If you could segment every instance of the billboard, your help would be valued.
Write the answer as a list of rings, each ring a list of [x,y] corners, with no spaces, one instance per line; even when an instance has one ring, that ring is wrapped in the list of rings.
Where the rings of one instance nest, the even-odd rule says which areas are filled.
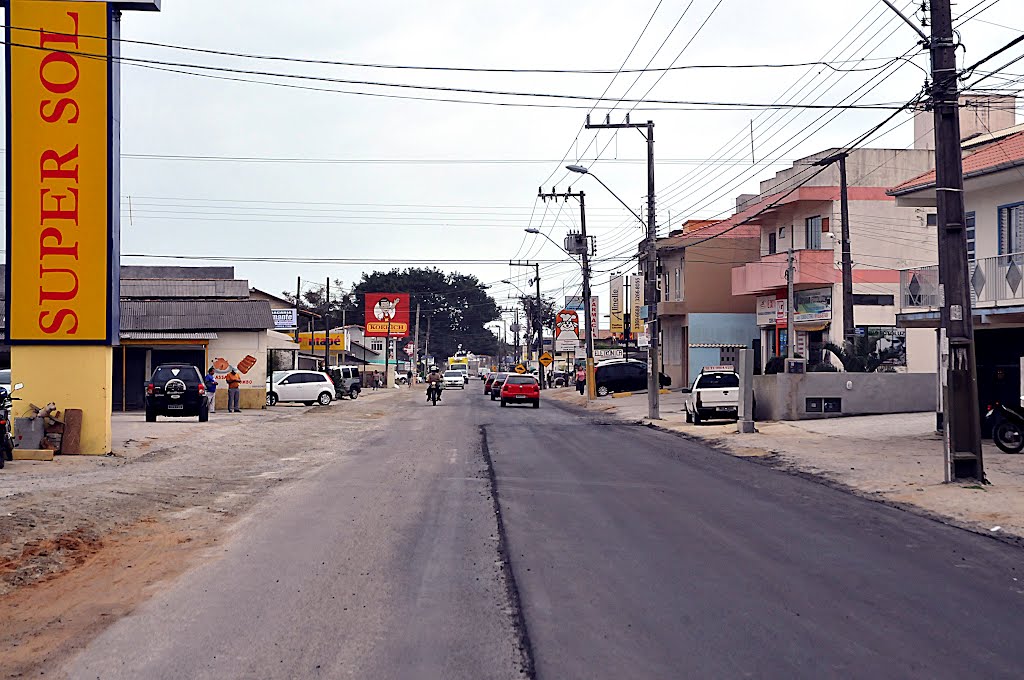
[[[630,296],[631,300],[631,333],[634,337],[644,331],[644,321],[641,317],[639,311],[643,304],[644,284],[643,277],[639,275],[631,275],[631,282]]]
[[[618,337],[622,335],[624,331],[624,302],[623,293],[624,277],[620,275],[610,277],[610,330],[613,336]]]
[[[409,293],[365,293],[365,336],[370,337],[389,337],[396,338],[406,337],[410,332],[409,315]]]
[[[274,323],[274,329],[279,331],[284,330],[293,330],[297,328],[298,323],[297,308],[288,308],[284,309],[271,309]]]
[[[580,343],[580,330],[578,314],[575,310],[563,309],[557,313],[556,317],[555,332],[555,350],[560,352],[576,350]]]
[[[119,335],[119,221],[117,177],[111,172],[117,165],[117,138],[111,133],[119,114],[112,106],[111,65],[106,59],[82,56],[108,54],[110,8],[106,2],[91,2],[8,0],[6,54],[8,73],[7,102],[7,257],[6,334],[10,344],[117,344]],[[12,36],[11,26],[33,28]]]
[[[599,329],[599,297],[595,296],[591,296],[591,305],[589,321],[590,327],[594,338],[597,337]]]
[[[584,311],[586,309],[583,296],[565,296],[565,303],[564,308],[567,310]]]
[[[814,289],[794,292],[794,322],[798,322],[822,320],[832,320],[832,287]]]
[[[325,348],[325,331],[314,331],[313,333],[305,332],[299,333],[299,339],[300,351],[316,353],[322,353]],[[330,349],[333,351],[344,351],[349,349],[345,332],[341,330],[331,330],[329,335],[330,343]]]

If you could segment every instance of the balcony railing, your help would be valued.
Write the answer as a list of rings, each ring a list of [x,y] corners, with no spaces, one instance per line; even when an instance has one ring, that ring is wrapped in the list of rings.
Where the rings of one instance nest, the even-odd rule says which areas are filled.
[[[1024,302],[1024,252],[986,258],[969,263],[968,279],[971,291],[972,306],[989,307],[1007,303]],[[939,307],[938,266],[900,270],[901,309],[920,308],[935,309]]]

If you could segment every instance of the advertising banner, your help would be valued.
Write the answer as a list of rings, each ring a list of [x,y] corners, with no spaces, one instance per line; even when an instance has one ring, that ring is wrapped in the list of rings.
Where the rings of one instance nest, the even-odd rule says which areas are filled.
[[[112,187],[111,168],[115,166],[115,150],[111,132],[111,86],[108,60],[78,55],[106,55],[108,51],[109,3],[91,2],[8,0],[6,53],[8,73],[7,102],[7,229],[6,335],[10,344],[41,344],[68,343],[102,345],[117,344],[119,335],[119,242],[116,186]],[[12,33],[10,26],[33,28]]]
[[[297,309],[272,309],[272,313],[274,322],[274,329],[279,331],[286,330],[293,330],[297,328],[298,322]]]
[[[555,332],[555,350],[560,352],[565,351],[571,351],[580,345],[580,329],[578,315],[575,310],[571,310],[563,309],[557,313],[556,317]]]
[[[775,302],[775,324],[777,327],[784,328],[788,326],[788,316],[787,299],[777,299]]]
[[[622,335],[624,331],[624,300],[623,295],[624,277],[621,275],[611,277],[610,282],[610,330],[613,336],[618,337]]]
[[[638,334],[643,332],[644,328],[644,322],[639,313],[643,303],[644,286],[643,277],[639,275],[632,275],[630,292],[631,304],[630,308],[631,314],[631,332],[634,337]]]
[[[599,298],[596,296],[591,296],[591,305],[589,322],[592,334],[592,337],[596,339],[598,335],[599,325]]]
[[[799,322],[821,320],[832,320],[832,287],[822,288],[794,292],[794,322]]]
[[[300,351],[316,353],[323,353],[325,345],[325,331],[315,331],[311,333],[307,332],[299,333],[299,339]],[[346,333],[341,330],[332,330],[330,333],[330,343],[332,351],[344,351],[348,349]]]
[[[365,293],[365,336],[370,337],[388,337],[397,338],[406,337],[409,333],[409,293]]]

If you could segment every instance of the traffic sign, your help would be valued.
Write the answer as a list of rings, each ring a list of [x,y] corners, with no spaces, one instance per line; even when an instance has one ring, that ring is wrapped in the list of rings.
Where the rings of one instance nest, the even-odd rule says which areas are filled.
[[[519,374],[523,374],[527,372],[527,369],[522,364],[518,364],[515,368],[514,370]]]
[[[551,365],[554,360],[551,354],[546,352],[541,355],[539,360],[542,365],[546,367]]]

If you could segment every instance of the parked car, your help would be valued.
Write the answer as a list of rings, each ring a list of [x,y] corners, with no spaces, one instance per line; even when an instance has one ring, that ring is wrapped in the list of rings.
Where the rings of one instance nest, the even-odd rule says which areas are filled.
[[[569,385],[569,374],[563,371],[552,371],[550,377],[550,386],[555,387],[564,387]]]
[[[208,422],[208,406],[203,378],[198,368],[190,364],[180,363],[168,363],[157,366],[146,386],[145,411],[146,422],[155,422],[157,416],[180,417],[189,417],[198,416],[199,422]]]
[[[9,393],[11,392],[11,369],[0,369],[0,386]]]
[[[340,399],[346,397],[353,399],[357,399],[362,389],[361,376],[359,366],[347,365],[329,367],[328,373],[335,387],[335,398]]]
[[[539,408],[540,402],[540,393],[539,382],[535,377],[527,375],[509,375],[504,382],[500,390],[500,398],[502,408],[509,403],[527,403],[532,404],[533,408]]]
[[[605,396],[609,393],[642,390],[647,389],[648,379],[647,374],[648,368],[645,362],[636,360],[610,359],[599,363],[595,368],[595,388],[597,396]]]
[[[488,372],[484,377],[484,395],[489,395],[492,381],[493,382],[496,372]]]
[[[690,388],[683,389],[686,422],[697,424],[710,419],[721,418],[736,420],[738,416],[739,388],[739,376],[730,366],[703,367]]]
[[[464,379],[465,374],[461,371],[455,370],[447,370],[443,375],[443,380],[442,385],[443,389],[453,389],[457,388],[461,390],[464,389],[467,383]]]
[[[275,382],[272,386],[268,378],[266,404],[271,407],[280,402],[300,402],[310,406],[316,403],[326,406],[334,399],[336,388],[330,377],[326,373],[307,370],[293,370],[273,373],[273,378]]]
[[[505,372],[496,373],[492,381],[490,381],[490,397],[492,401],[498,399],[502,385],[510,374]]]

